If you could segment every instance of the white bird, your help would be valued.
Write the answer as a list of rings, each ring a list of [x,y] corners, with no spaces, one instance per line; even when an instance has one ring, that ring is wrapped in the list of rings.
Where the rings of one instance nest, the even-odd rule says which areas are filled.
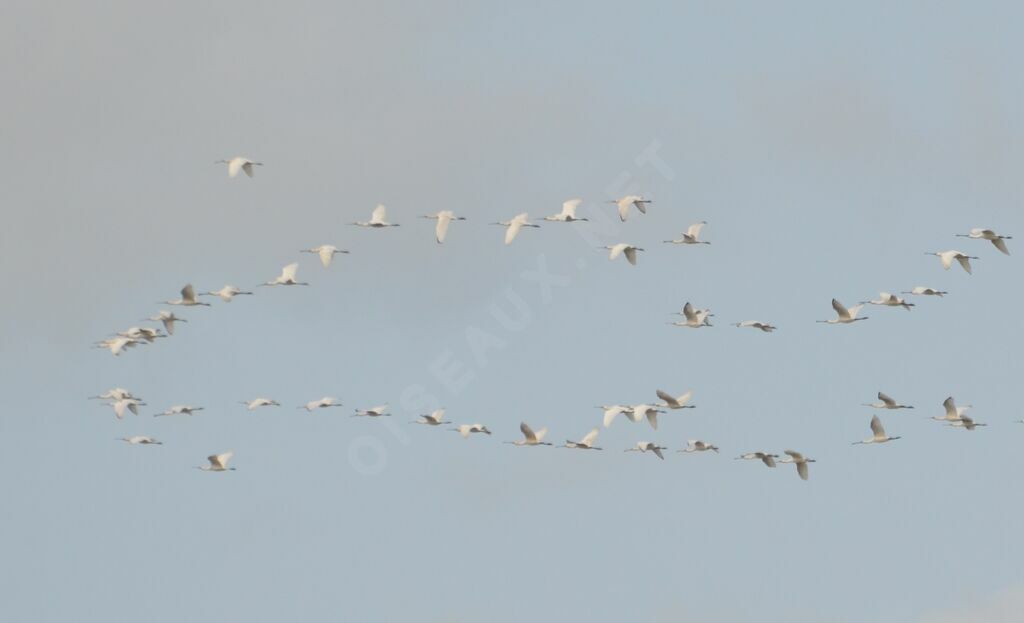
[[[873,435],[870,439],[853,442],[853,445],[864,444],[874,444],[885,443],[894,440],[900,439],[900,437],[892,437],[887,435],[878,416],[874,415],[870,421],[870,425]]]
[[[982,228],[974,228],[967,234],[955,234],[959,237],[967,237],[973,239],[989,240],[999,251],[1009,256],[1010,254],[1004,241],[1012,238],[1012,236],[1004,236],[996,234],[993,230]]]
[[[163,443],[151,437],[143,435],[136,435],[136,436],[117,438],[120,440],[132,445],[161,445]]]
[[[260,407],[273,406],[281,406],[279,402],[271,399],[261,397],[248,401],[243,401],[239,403],[246,405],[247,410],[252,411]]]
[[[912,303],[908,303],[903,299],[893,294],[886,292],[880,292],[878,299],[863,301],[860,304],[868,304],[886,306],[891,306],[895,307],[899,306],[909,311],[911,307],[916,305]]]
[[[791,450],[784,450],[785,454],[790,455],[786,458],[780,459],[779,463],[791,463],[795,464],[799,475],[802,480],[807,480],[809,476],[808,471],[808,464],[811,463],[816,462],[815,459],[805,458],[801,453]]]
[[[95,347],[108,349],[114,356],[118,356],[127,349],[135,346],[141,343],[139,340],[123,336],[108,339],[96,343]]]
[[[309,284],[305,282],[296,282],[296,275],[298,267],[298,263],[292,263],[282,268],[281,275],[276,278],[272,281],[259,284],[263,286],[274,286],[281,285],[290,286],[295,285],[308,286]]]
[[[338,248],[332,245],[327,244],[308,249],[304,249],[299,252],[317,254],[324,268],[328,268],[330,265],[335,254],[348,254],[349,251]]]
[[[343,406],[342,403],[338,402],[336,398],[330,397],[324,397],[320,399],[308,402],[304,405],[297,408],[304,409],[308,412],[312,412],[314,409],[333,407],[339,407]]]
[[[599,428],[595,427],[579,441],[566,440],[565,445],[560,447],[563,447],[573,449],[596,450],[602,450],[602,448],[593,445],[599,433]]]
[[[156,316],[146,318],[146,320],[162,323],[168,335],[174,335],[174,322],[187,322],[187,320],[182,318],[177,317],[174,313],[162,309]]]
[[[980,259],[974,256],[969,256],[957,250],[949,250],[942,252],[926,252],[925,255],[933,255],[939,257],[945,270],[950,270],[952,263],[955,259],[968,274],[972,274],[972,268],[970,262],[971,259]]]
[[[353,417],[373,417],[390,416],[391,414],[387,412],[388,410],[388,405],[384,404],[384,405],[375,406],[368,409],[360,410],[362,409],[356,409]]]
[[[446,238],[447,233],[450,223],[454,220],[465,221],[466,217],[456,217],[452,211],[448,210],[443,210],[433,214],[427,215],[423,215],[422,218],[433,219],[437,220],[435,231],[435,239],[438,244],[442,244]]]
[[[146,403],[134,398],[129,397],[119,399],[112,403],[107,403],[113,408],[115,415],[118,419],[123,419],[126,410],[130,411],[133,415],[138,415],[138,411],[137,407],[146,405]]]
[[[776,463],[775,459],[779,456],[777,455],[759,451],[756,452],[746,453],[735,458],[738,460],[761,460],[768,468],[776,468]]]
[[[954,427],[961,428],[971,431],[980,426],[988,426],[984,423],[976,422],[971,418],[967,416],[961,416],[959,420],[951,422],[947,425]]]
[[[604,427],[609,427],[616,417],[621,414],[625,414],[630,419],[635,422],[640,418],[634,416],[631,406],[617,405],[603,405],[596,407],[603,411],[603,423]]]
[[[711,242],[699,240],[699,236],[702,228],[707,224],[705,220],[700,222],[690,225],[687,231],[681,234],[680,238],[672,240],[665,240],[664,243],[681,244],[709,244]]]
[[[497,222],[492,224],[503,226],[507,228],[505,233],[504,242],[505,245],[510,245],[523,227],[528,227],[539,228],[539,225],[528,222],[528,213],[523,212],[517,215],[510,220]]]
[[[432,412],[433,413],[420,415],[418,420],[414,421],[414,423],[422,424],[432,426],[439,426],[437,425],[452,423],[449,421],[444,421],[443,418],[445,414],[445,409],[437,409]]]
[[[240,295],[253,295],[253,292],[249,291],[241,291],[238,287],[230,285],[225,285],[220,290],[201,293],[199,296],[217,296],[224,302],[230,303],[235,296]]]
[[[687,453],[710,451],[719,452],[719,448],[708,442],[700,440],[687,440],[687,448],[679,450],[678,452]]]
[[[667,407],[670,409],[695,408],[695,405],[691,405],[687,404],[692,397],[694,391],[690,390],[679,396],[674,397],[661,389],[656,390],[656,395],[665,402],[657,406]]]
[[[504,443],[520,446],[552,445],[550,442],[542,442],[548,431],[547,427],[537,430],[535,433],[527,423],[521,421],[520,429],[524,436],[524,440],[518,440]]]
[[[625,452],[652,452],[660,459],[664,460],[664,457],[661,451],[667,449],[666,447],[657,446],[654,442],[640,441],[633,447],[625,450]]]
[[[630,264],[635,266],[637,258],[636,251],[644,251],[644,249],[625,243],[619,243],[612,246],[605,246],[602,248],[609,250],[609,259],[610,261],[615,259],[621,255],[624,255]]]
[[[544,217],[545,221],[562,222],[589,221],[585,218],[580,218],[576,216],[576,212],[583,200],[579,198],[575,198],[563,202],[561,212],[558,214]]]
[[[683,316],[685,320],[681,322],[677,321],[668,324],[675,326],[691,328],[699,328],[707,326],[712,326],[708,319],[713,316],[709,309],[696,310],[688,301],[684,306],[681,312],[676,312],[674,314]]]
[[[87,399],[115,400],[130,399],[137,399],[138,397],[134,396],[131,392],[126,389],[118,387],[116,387],[96,396],[91,396]]]
[[[619,199],[608,201],[608,203],[615,203],[618,207],[618,211],[621,221],[626,221],[628,217],[630,207],[636,207],[642,214],[646,214],[646,204],[653,202],[639,195],[628,195]]]
[[[941,297],[949,293],[948,292],[922,286],[916,286],[910,291],[902,291],[903,294],[921,295],[930,296],[937,296]]]
[[[957,407],[955,403],[954,399],[951,395],[942,403],[945,411],[943,416],[931,416],[931,419],[939,421],[945,421],[952,422],[959,421],[967,410],[971,408],[971,405],[968,405]]]
[[[457,431],[464,438],[468,438],[470,434],[479,433],[490,435],[492,433],[483,425],[478,423],[476,424],[463,424],[458,426],[457,428],[449,429],[447,430]]]
[[[167,337],[157,329],[148,327],[130,327],[124,331],[116,333],[116,337],[122,337],[131,339],[140,342],[152,343],[157,338]]]
[[[815,321],[820,323],[835,324],[850,324],[859,321],[868,319],[868,317],[856,317],[864,305],[860,304],[853,306],[848,309],[841,304],[837,299],[832,298],[832,306],[837,314],[837,319],[821,320]]]
[[[209,466],[199,466],[196,468],[205,471],[219,472],[228,471],[232,471],[236,469],[233,467],[227,467],[228,463],[233,456],[233,452],[229,451],[218,455],[212,455],[206,458],[209,462]]]
[[[660,413],[664,413],[665,411],[658,409],[658,405],[639,404],[632,407],[631,410],[631,419],[636,422],[640,420],[640,418],[646,417],[652,428],[656,430],[658,425],[657,416]]]
[[[180,290],[180,299],[164,301],[163,304],[186,306],[210,306],[210,303],[201,302],[197,300],[192,284],[187,284]]]
[[[378,228],[400,226],[396,223],[389,223],[387,220],[386,207],[382,204],[378,204],[373,211],[369,221],[357,221],[350,224],[363,227]]]
[[[239,156],[228,159],[216,160],[214,164],[224,163],[228,165],[228,172],[230,178],[235,178],[240,170],[244,171],[251,179],[254,173],[253,166],[263,166],[262,162],[256,162],[244,157]]]
[[[195,407],[188,405],[174,405],[164,412],[155,414],[155,416],[188,415],[190,416],[194,414],[194,412],[203,410],[203,407]]]
[[[732,324],[734,326],[744,328],[748,327],[758,329],[764,332],[769,333],[777,329],[777,327],[765,322],[759,321],[748,320]]]
[[[915,407],[908,405],[898,404],[893,398],[882,392],[878,392],[877,397],[880,402],[874,403],[863,403],[862,406],[867,406],[878,409],[912,409]]]

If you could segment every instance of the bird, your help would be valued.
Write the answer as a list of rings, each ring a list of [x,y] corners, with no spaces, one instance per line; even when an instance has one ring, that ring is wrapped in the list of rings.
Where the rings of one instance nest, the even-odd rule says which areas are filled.
[[[127,338],[138,341],[144,341],[151,344],[156,338],[167,337],[157,329],[146,327],[130,327],[130,328],[116,334],[116,336]]]
[[[946,271],[950,269],[955,259],[968,274],[972,274],[972,268],[970,262],[971,259],[980,259],[974,256],[969,256],[957,250],[949,250],[941,252],[926,252],[925,255],[933,255],[940,258],[943,267]]]
[[[605,246],[602,248],[609,250],[609,260],[613,260],[622,255],[624,255],[630,264],[635,266],[637,258],[636,253],[638,251],[644,251],[644,249],[625,243],[620,243],[610,246]]]
[[[135,435],[137,436],[123,437],[117,439],[132,445],[163,445],[163,443],[151,437],[143,435]]]
[[[260,397],[249,401],[241,401],[240,404],[246,405],[247,410],[252,411],[258,408],[268,406],[281,406],[280,403],[274,400]]]
[[[870,439],[853,442],[853,445],[864,444],[874,444],[885,443],[894,440],[900,439],[900,437],[892,437],[887,435],[878,416],[874,415],[870,421],[870,425],[873,435]]]
[[[678,451],[678,452],[687,453],[710,451],[719,452],[719,448],[711,443],[700,440],[687,440],[687,447]]]
[[[503,226],[507,228],[505,233],[504,240],[504,245],[510,245],[523,227],[528,227],[539,228],[539,225],[528,222],[528,213],[524,212],[515,216],[511,219],[507,221],[500,221],[492,224]]]
[[[776,468],[776,463],[775,459],[779,456],[761,451],[756,452],[746,453],[735,458],[738,460],[761,460],[768,468]]]
[[[272,281],[266,282],[259,285],[266,286],[274,286],[281,285],[290,286],[295,285],[308,286],[309,284],[305,282],[296,282],[296,275],[298,267],[298,263],[292,263],[282,268],[281,276],[279,276]]]
[[[602,405],[602,406],[595,407],[603,410],[603,424],[605,428],[609,427],[616,417],[621,414],[625,414],[630,419],[635,422],[638,421],[638,417],[634,417],[632,407],[623,405]]]
[[[808,464],[811,463],[816,462],[815,459],[806,458],[800,453],[793,450],[785,450],[784,453],[790,455],[786,458],[780,459],[779,463],[791,463],[795,464],[799,475],[802,480],[807,480],[809,476],[808,469]]]
[[[381,228],[399,226],[399,223],[390,223],[387,221],[386,208],[383,204],[378,204],[373,211],[369,221],[357,221],[350,224],[363,227]]]
[[[652,442],[644,441],[640,441],[633,447],[625,450],[625,452],[652,452],[660,459],[664,460],[664,457],[661,451],[668,448],[659,446]]]
[[[908,405],[898,404],[895,400],[886,394],[880,391],[877,395],[879,402],[875,403],[863,403],[862,406],[867,406],[878,409],[912,409],[915,407]]]
[[[887,292],[879,292],[879,298],[875,300],[862,301],[860,304],[868,304],[886,306],[899,306],[909,311],[911,307],[916,305],[912,303],[908,303],[903,299]]]
[[[543,220],[547,221],[560,222],[587,221],[589,219],[577,217],[576,212],[583,200],[580,197],[563,202],[561,212],[558,214],[544,217]]]
[[[699,235],[702,229],[707,223],[705,220],[697,223],[691,224],[686,232],[682,233],[680,238],[672,240],[665,240],[664,243],[679,244],[709,244],[711,242],[699,240]]]
[[[948,426],[956,427],[965,429],[972,432],[976,427],[983,426],[988,426],[985,423],[975,422],[973,418],[961,415],[958,421],[949,422]]]
[[[134,398],[129,397],[119,399],[112,403],[108,403],[113,409],[117,419],[123,419],[125,411],[126,410],[130,411],[133,415],[138,415],[138,411],[137,407],[146,405],[146,403]]]
[[[757,321],[748,320],[732,324],[734,326],[744,328],[748,327],[758,329],[764,332],[769,333],[777,329],[777,327],[761,321]]]
[[[390,416],[391,414],[387,412],[388,410],[388,404],[376,406],[367,409],[356,409],[353,417],[373,417]]]
[[[186,319],[177,317],[174,313],[162,309],[156,316],[146,318],[145,320],[157,322],[161,322],[168,335],[174,335],[174,323],[179,322],[187,322]]]
[[[449,225],[453,220],[465,221],[465,217],[456,217],[453,212],[449,210],[443,210],[434,214],[424,215],[421,218],[433,219],[437,220],[435,231],[435,239],[438,244],[442,244],[446,238]]]
[[[460,425],[456,428],[449,429],[447,430],[457,431],[464,438],[468,438],[470,434],[477,433],[481,433],[491,435],[491,431],[488,430],[487,427],[478,423],[476,424],[464,424]]]
[[[224,302],[230,303],[235,296],[240,295],[253,295],[253,292],[249,291],[241,291],[238,287],[230,285],[225,285],[220,290],[201,293],[199,296],[217,296]]]
[[[524,436],[523,440],[510,441],[505,443],[518,446],[522,446],[553,445],[550,443],[542,441],[548,431],[547,427],[539,429],[535,433],[527,423],[521,421],[520,429]]]
[[[636,405],[631,408],[631,418],[634,422],[639,421],[641,417],[646,417],[652,428],[656,430],[658,425],[657,420],[657,415],[660,413],[664,413],[664,411],[657,408],[658,405],[639,404],[641,405]]]
[[[185,306],[210,306],[210,303],[201,302],[197,300],[192,284],[187,284],[180,290],[180,299],[164,301],[163,304]]]
[[[868,319],[868,317],[856,317],[863,306],[861,303],[848,309],[841,304],[837,299],[832,298],[832,306],[837,314],[837,319],[821,320],[815,321],[820,323],[835,324],[850,324],[859,321]]]
[[[653,202],[640,195],[627,195],[619,199],[607,201],[611,203],[617,204],[620,218],[623,222],[627,220],[630,206],[635,207],[643,214],[646,214],[646,205]]]
[[[683,316],[685,320],[681,322],[679,321],[668,323],[674,326],[693,328],[699,328],[707,326],[714,326],[709,323],[709,318],[713,316],[709,309],[696,310],[689,301],[684,306],[681,312],[675,312],[675,314]]]
[[[328,244],[326,244],[308,249],[304,249],[299,252],[317,254],[324,268],[328,268],[330,265],[335,254],[347,254],[350,252]]]
[[[232,158],[215,161],[215,164],[224,163],[228,165],[228,172],[230,178],[235,178],[240,170],[244,171],[250,178],[254,175],[253,166],[263,166],[262,162],[255,162],[245,157],[238,156]]]
[[[229,471],[234,471],[236,468],[227,466],[234,453],[229,451],[224,453],[207,457],[210,465],[199,466],[196,468],[205,471],[218,472]]]
[[[96,396],[91,396],[87,399],[115,400],[128,399],[134,399],[139,398],[132,394],[129,390],[120,387],[116,387]]]
[[[452,422],[442,420],[445,414],[445,409],[435,409],[432,413],[420,415],[418,420],[417,420],[412,423],[422,424],[432,426],[437,426],[443,424],[447,424]]]
[[[602,448],[593,446],[593,444],[599,433],[599,427],[595,427],[581,439],[577,441],[566,440],[565,445],[559,447],[574,449],[593,450],[602,450]]]
[[[155,416],[189,415],[190,416],[194,414],[194,412],[203,410],[203,407],[195,407],[188,405],[174,405],[162,413],[155,414]]]
[[[1012,238],[1012,236],[1004,236],[996,234],[993,230],[982,228],[974,228],[967,234],[956,234],[956,236],[974,239],[989,240],[1002,254],[1011,255],[1004,241]]]
[[[672,409],[695,408],[695,405],[691,405],[687,404],[692,397],[694,391],[690,390],[679,396],[674,397],[661,389],[656,390],[656,395],[665,402],[657,406],[664,406]]]
[[[942,403],[945,411],[943,416],[931,416],[931,419],[939,421],[945,421],[952,422],[959,421],[967,410],[972,407],[968,405],[957,407],[955,403],[954,399],[951,395]]]
[[[312,412],[314,409],[333,407],[339,407],[344,406],[333,397],[324,397],[320,399],[308,402],[304,405],[297,408],[304,409],[308,412]]]
[[[921,286],[916,286],[910,291],[901,291],[902,294],[922,295],[929,296],[936,296],[941,297],[947,294],[949,292],[937,290],[933,288]]]
[[[96,343],[95,348],[107,348],[115,357],[118,356],[127,349],[138,345],[140,341],[132,338],[121,336],[105,340]]]

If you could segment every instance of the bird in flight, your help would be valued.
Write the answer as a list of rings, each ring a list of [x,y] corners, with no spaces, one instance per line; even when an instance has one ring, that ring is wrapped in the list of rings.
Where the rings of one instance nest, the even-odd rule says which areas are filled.
[[[906,302],[905,300],[893,294],[885,292],[880,292],[878,299],[863,301],[860,304],[868,304],[884,306],[902,307],[908,311],[916,304]]]
[[[702,228],[707,224],[705,220],[700,222],[690,225],[687,231],[681,234],[681,238],[670,240],[665,240],[664,243],[679,244],[711,244],[707,241],[699,240],[699,236]]]
[[[653,202],[640,195],[627,195],[619,199],[607,201],[617,205],[618,209],[618,213],[622,222],[626,221],[629,215],[630,207],[634,207],[642,214],[646,214],[646,205]]]
[[[1012,239],[1012,236],[1005,236],[996,234],[993,230],[982,228],[974,228],[967,234],[956,234],[956,236],[974,239],[989,240],[1002,254],[1011,255],[1004,241]]]
[[[437,426],[443,424],[447,424],[452,422],[442,420],[445,414],[445,409],[437,409],[429,414],[420,415],[418,420],[414,421],[414,423],[422,424],[432,426]]]
[[[602,448],[593,445],[599,433],[599,427],[595,427],[581,439],[577,441],[566,440],[565,445],[559,447],[574,449],[593,450],[602,450]]]
[[[523,212],[517,215],[507,221],[503,221],[492,223],[506,227],[504,242],[505,245],[510,245],[523,227],[539,228],[539,225],[528,222],[528,213]]]
[[[225,285],[220,290],[201,293],[198,296],[218,296],[222,301],[230,303],[236,295],[253,295],[253,292],[249,291],[241,291],[238,287],[230,285]]]
[[[603,249],[609,250],[609,260],[613,260],[621,255],[625,256],[628,262],[632,265],[636,265],[637,258],[636,251],[644,251],[644,249],[625,243],[618,243],[618,244],[603,247]]]
[[[684,306],[681,312],[675,312],[676,315],[680,315],[684,317],[684,321],[679,321],[668,323],[674,326],[693,328],[710,327],[709,318],[713,316],[709,309],[696,310],[689,301]]]
[[[281,406],[279,402],[266,398],[260,397],[249,401],[241,401],[241,404],[245,404],[248,411],[253,411],[258,408],[269,406]]]
[[[878,409],[912,409],[915,407],[908,405],[898,404],[893,398],[882,392],[878,392],[877,397],[880,402],[874,403],[865,403],[861,406],[867,406]]]
[[[702,452],[709,451],[719,452],[719,448],[711,443],[700,440],[691,440],[687,440],[687,447],[678,451],[684,453]]]
[[[857,315],[862,308],[863,304],[856,305],[848,309],[841,304],[837,299],[832,298],[832,306],[837,314],[837,319],[821,320],[815,321],[820,323],[835,324],[850,324],[859,321],[868,319],[868,317],[857,317]]]
[[[625,450],[625,452],[652,452],[660,459],[664,460],[664,457],[661,451],[668,448],[659,446],[652,442],[644,441],[640,441],[633,447]]]
[[[373,211],[369,221],[357,221],[350,224],[362,227],[380,228],[399,226],[397,223],[391,223],[387,221],[386,207],[382,204],[378,204]]]
[[[575,198],[563,202],[561,212],[558,214],[544,217],[544,221],[561,222],[587,221],[589,219],[577,217],[576,212],[583,200],[579,198]]]
[[[744,328],[753,328],[761,330],[763,332],[769,333],[777,329],[777,327],[761,321],[756,321],[748,320],[732,324],[734,326]]]
[[[238,156],[232,158],[215,161],[215,164],[227,163],[229,177],[233,178],[237,176],[240,170],[245,172],[248,177],[252,178],[254,174],[253,166],[262,166],[263,163],[253,161],[245,157]]]
[[[192,284],[187,284],[180,290],[180,299],[164,301],[163,304],[185,306],[211,306],[207,303],[198,301]]]
[[[182,318],[177,317],[174,313],[162,309],[156,316],[146,318],[146,320],[162,323],[168,335],[174,335],[174,322],[187,322],[187,320]]]
[[[756,452],[746,453],[735,458],[738,460],[761,460],[768,468],[776,468],[776,463],[775,459],[779,456],[761,451]]]
[[[339,407],[343,406],[341,402],[338,402],[336,398],[330,397],[324,397],[320,399],[308,402],[304,405],[297,408],[304,409],[308,412],[311,412],[316,409],[332,407]]]
[[[296,278],[298,263],[292,263],[282,268],[281,274],[272,281],[265,282],[260,286],[276,286],[280,285],[287,286],[292,286],[297,285],[304,286],[308,286],[309,284],[305,282],[298,282]]]
[[[916,286],[910,291],[903,291],[902,294],[906,294],[930,296],[936,296],[941,297],[949,293],[947,292],[938,290],[933,288],[921,286]]]
[[[802,480],[808,480],[809,475],[808,470],[808,464],[811,463],[816,462],[815,459],[806,458],[799,452],[792,450],[786,450],[783,452],[789,456],[780,460],[779,463],[792,463],[796,465],[798,474]]]
[[[535,433],[527,423],[521,421],[520,430],[524,436],[523,440],[504,442],[510,444],[517,446],[524,446],[553,445],[550,443],[542,441],[548,432],[547,427],[537,430]]]
[[[350,252],[328,244],[326,244],[308,249],[304,249],[299,252],[317,254],[324,268],[328,268],[332,262],[334,254],[347,254]]]
[[[943,267],[946,271],[950,269],[954,260],[958,262],[961,266],[968,274],[972,274],[972,268],[969,260],[980,258],[973,256],[969,256],[957,250],[949,250],[941,252],[926,252],[925,255],[933,255],[940,258]]]
[[[235,471],[235,467],[228,467],[228,463],[233,456],[234,452],[230,451],[224,453],[207,457],[209,465],[199,466],[196,468],[203,471],[214,472]]]
[[[120,440],[132,445],[163,445],[161,442],[151,437],[143,435],[136,435],[136,436],[117,438]]]
[[[438,244],[442,244],[445,240],[450,223],[454,220],[465,221],[465,217],[456,217],[453,212],[449,210],[443,210],[433,214],[421,216],[422,218],[433,219],[437,220],[435,231],[435,239]]]
[[[464,439],[469,437],[470,434],[479,433],[491,435],[491,431],[488,430],[487,427],[478,423],[476,424],[463,424],[458,426],[457,428],[449,429],[447,430],[457,431]]]
[[[875,414],[870,421],[870,426],[872,433],[872,437],[866,440],[853,442],[853,445],[864,444],[876,444],[885,443],[894,440],[900,439],[900,437],[896,437],[888,436],[885,431],[879,417]]]

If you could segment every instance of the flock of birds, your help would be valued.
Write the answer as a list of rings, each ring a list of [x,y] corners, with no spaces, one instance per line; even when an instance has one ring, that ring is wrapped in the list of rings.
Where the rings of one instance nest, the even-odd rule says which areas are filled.
[[[634,405],[620,404],[598,406],[603,413],[603,426],[607,428],[621,415],[633,423],[647,421],[653,430],[658,429],[658,416],[672,410],[691,409],[692,390],[676,396],[659,389],[655,392],[659,401]],[[133,326],[94,344],[118,356],[133,347],[151,343],[174,334],[176,323],[189,321],[166,309],[145,320],[161,323],[162,327]],[[899,307],[909,311],[916,305],[893,293],[881,292],[877,299],[864,301],[848,308],[833,297],[832,305],[837,317],[816,322],[830,324],[850,324],[869,319],[858,315],[864,305]],[[236,296],[251,296],[255,293],[229,284],[217,290],[197,293],[190,283],[181,288],[179,298],[163,301],[165,305],[187,307],[211,306],[199,297],[216,297],[229,304]],[[756,460],[773,469],[779,463],[794,464],[800,479],[808,480],[809,464],[816,461],[788,448],[783,456],[762,450],[741,454],[735,460]],[[104,400],[119,420],[128,412],[139,416],[139,407],[147,405],[142,398],[119,386],[89,399]],[[971,405],[958,406],[950,396],[942,403],[944,414],[930,418],[969,432],[986,425],[965,414]],[[677,315],[684,319],[667,324],[688,328],[710,327],[713,314],[709,309],[697,309],[688,301]],[[508,220],[493,224],[505,227],[504,244],[510,245],[524,228],[539,228],[539,224],[531,222],[527,213],[521,213]],[[616,204],[620,219],[626,222],[633,208],[645,215],[651,200],[638,195],[628,195],[608,203]],[[451,222],[467,220],[448,210],[421,216],[436,221],[434,235],[438,245],[445,242]],[[547,427],[535,430],[523,421],[519,426],[523,439],[504,442],[516,446],[552,446],[546,440]],[[987,229],[977,228],[956,236],[991,242],[1002,254],[1010,255],[1005,241],[1013,238]],[[939,257],[944,269],[949,270],[955,260],[968,274],[972,273],[971,260],[980,259],[957,250],[926,253]],[[583,199],[565,200],[559,213],[544,217],[543,221],[568,223],[589,220],[576,215]],[[870,419],[871,437],[851,443],[856,445],[881,444],[901,439],[887,434],[877,414]],[[297,279],[298,262],[282,267],[281,275],[258,286],[309,286]],[[626,242],[603,247],[612,261],[623,255],[630,264],[637,265],[637,254],[642,248]],[[263,165],[242,156],[216,162],[227,164],[229,177],[235,178],[240,171],[253,178],[254,167]],[[706,245],[711,243],[700,238],[705,221],[692,224],[678,239],[664,240],[666,244]],[[351,225],[369,228],[389,228],[401,225],[389,221],[385,206],[377,205],[368,221],[356,221]],[[207,456],[207,464],[196,467],[202,471],[221,472],[235,470],[229,466],[233,451]],[[300,251],[317,255],[324,268],[329,268],[335,255],[350,253],[329,243]],[[578,441],[566,440],[561,448],[601,451],[595,444],[601,428],[596,426]],[[863,404],[877,410],[914,409],[911,405],[901,404],[883,392],[877,392],[878,402]],[[327,396],[296,407],[308,412],[344,406],[337,398]],[[421,416],[412,423],[434,427],[450,424],[443,408]],[[475,434],[492,435],[491,431],[482,423],[456,425],[447,429],[467,438]],[[668,448],[649,441],[640,441],[624,452],[652,453],[660,459]],[[690,439],[680,453],[720,452],[717,446],[705,440]],[[204,408],[190,405],[174,405],[154,416],[191,416]],[[390,417],[388,404],[354,410],[353,417]],[[282,405],[275,400],[260,397],[240,402],[249,411]],[[162,445],[160,441],[146,434],[119,438],[130,445]],[[918,286],[899,294],[941,297],[949,293],[930,287]],[[767,322],[748,320],[732,325],[771,333],[778,328]]]

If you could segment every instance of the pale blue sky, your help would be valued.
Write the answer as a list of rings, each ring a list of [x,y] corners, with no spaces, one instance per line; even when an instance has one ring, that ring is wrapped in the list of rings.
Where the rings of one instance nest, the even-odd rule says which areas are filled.
[[[952,234],[984,225],[1024,239],[1020,9],[1007,2],[949,9],[929,3],[861,3],[847,10],[793,2],[647,6],[379,6],[375,3],[7,3],[0,6],[0,172],[0,275],[7,287],[0,351],[7,409],[0,421],[0,619],[13,621],[350,620],[501,621],[592,620],[1010,621],[1024,604],[1017,487],[1024,433],[1016,393],[1022,247],[1011,241],[1012,258]],[[311,288],[277,288],[208,309],[187,309],[176,336],[115,358],[88,345],[153,313],[187,281],[202,290],[267,281],[294,259]],[[654,401],[654,388],[695,391],[696,410],[662,415],[659,431],[621,421],[600,434],[601,453],[506,446],[523,418],[560,441],[581,436],[601,419],[596,403]],[[848,303],[917,284],[950,290],[948,298],[919,300],[914,311],[872,308],[856,326],[823,326],[833,295]],[[504,247],[495,221],[526,211],[539,218],[575,195],[587,199],[580,213],[606,223],[546,224]],[[848,445],[868,435],[869,402],[880,389],[918,408],[881,417],[898,442],[878,448]],[[792,470],[730,460],[743,451],[790,447],[818,459],[805,483]],[[457,422],[484,422],[495,436],[471,439],[405,423],[435,403]],[[710,439],[723,454],[656,458],[620,452],[642,438],[679,449],[688,437]],[[120,420],[85,396],[124,386],[148,400],[142,416]],[[930,421],[950,393],[990,427],[968,434]],[[647,215],[618,226],[603,201],[631,188],[655,199]],[[686,300],[717,313],[712,329],[678,330],[664,324]],[[422,215],[441,208],[467,216],[439,247]],[[921,254],[952,247],[980,256],[972,277]],[[254,177],[229,180],[215,160],[240,154],[265,162]],[[402,227],[381,231],[347,227],[380,201]],[[623,241],[647,247],[636,267],[608,260],[595,246]],[[352,250],[327,271],[297,250],[324,242]],[[696,220],[707,220],[708,248],[661,245]],[[190,468],[230,448],[236,472],[207,475]],[[351,419],[348,409],[391,402],[393,421]],[[324,395],[339,396],[347,407],[309,415],[293,407]],[[193,418],[152,418],[150,414],[183,402],[207,407]],[[541,263],[560,279],[547,297],[527,275]],[[286,405],[249,414],[237,401],[261,394]],[[131,433],[157,436],[163,447],[130,447],[113,439]],[[772,336],[727,326],[749,318],[778,324]],[[468,382],[453,389],[436,370],[461,365]],[[519,318],[510,296],[528,309],[523,323],[501,323],[492,306]],[[483,334],[497,344],[478,361],[468,341]],[[671,175],[636,159],[654,145]]]

